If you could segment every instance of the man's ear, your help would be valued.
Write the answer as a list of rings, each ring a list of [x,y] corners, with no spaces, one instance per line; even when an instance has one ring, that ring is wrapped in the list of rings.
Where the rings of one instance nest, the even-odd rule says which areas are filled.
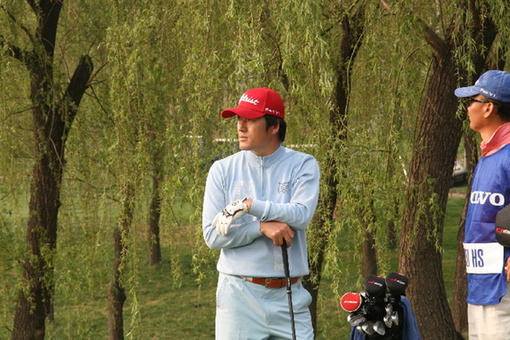
[[[280,123],[279,122],[275,125],[271,126],[271,132],[273,135],[277,135],[279,131],[280,127]]]
[[[488,118],[492,115],[496,115],[497,113],[498,108],[497,107],[494,103],[488,103],[485,107],[484,118]]]

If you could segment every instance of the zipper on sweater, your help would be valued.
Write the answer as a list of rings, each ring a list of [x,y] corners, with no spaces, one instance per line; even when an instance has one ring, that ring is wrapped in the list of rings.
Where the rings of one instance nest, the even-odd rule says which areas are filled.
[[[264,158],[262,157],[260,157],[260,172],[261,184],[260,182],[261,188],[262,197],[265,201],[266,198],[265,187],[265,179],[264,162]]]

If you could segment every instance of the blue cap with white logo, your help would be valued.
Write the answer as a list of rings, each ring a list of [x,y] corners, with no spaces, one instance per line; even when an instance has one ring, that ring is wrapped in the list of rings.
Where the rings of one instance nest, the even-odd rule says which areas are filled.
[[[458,97],[471,97],[477,95],[482,95],[488,98],[503,102],[510,102],[510,73],[498,70],[490,70],[483,74],[476,82],[473,86],[457,88],[454,93]]]

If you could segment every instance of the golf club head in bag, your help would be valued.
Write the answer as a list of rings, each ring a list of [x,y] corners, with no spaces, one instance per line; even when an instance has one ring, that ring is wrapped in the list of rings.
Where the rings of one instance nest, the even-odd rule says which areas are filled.
[[[385,279],[379,276],[375,275],[370,275],[366,277],[366,278],[363,285],[366,291],[370,297],[378,299],[380,298],[384,298],[384,294],[386,293],[386,284]]]
[[[365,321],[361,326],[363,333],[369,336],[374,335],[375,331],[374,330],[374,322],[372,321]]]
[[[498,243],[506,247],[510,247],[510,205],[507,205],[497,213],[496,218],[495,225],[495,229],[496,239]]]
[[[394,304],[400,302],[400,296],[405,295],[405,290],[409,283],[409,279],[401,273],[393,272],[388,274],[385,280],[388,291],[389,292],[388,301]]]
[[[384,322],[381,320],[377,320],[374,324],[373,329],[375,334],[377,334],[381,336],[384,336],[386,333],[386,328]]]
[[[366,319],[364,315],[359,313],[354,313],[354,312],[350,314],[349,314],[347,318],[347,320],[351,326],[352,327],[356,327],[360,325],[366,321]]]

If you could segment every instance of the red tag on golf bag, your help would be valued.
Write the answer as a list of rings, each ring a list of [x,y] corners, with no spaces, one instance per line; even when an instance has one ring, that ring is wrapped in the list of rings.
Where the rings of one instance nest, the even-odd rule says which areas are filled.
[[[498,243],[506,247],[510,247],[510,205],[506,206],[497,213],[496,219],[495,228],[496,239]]]

